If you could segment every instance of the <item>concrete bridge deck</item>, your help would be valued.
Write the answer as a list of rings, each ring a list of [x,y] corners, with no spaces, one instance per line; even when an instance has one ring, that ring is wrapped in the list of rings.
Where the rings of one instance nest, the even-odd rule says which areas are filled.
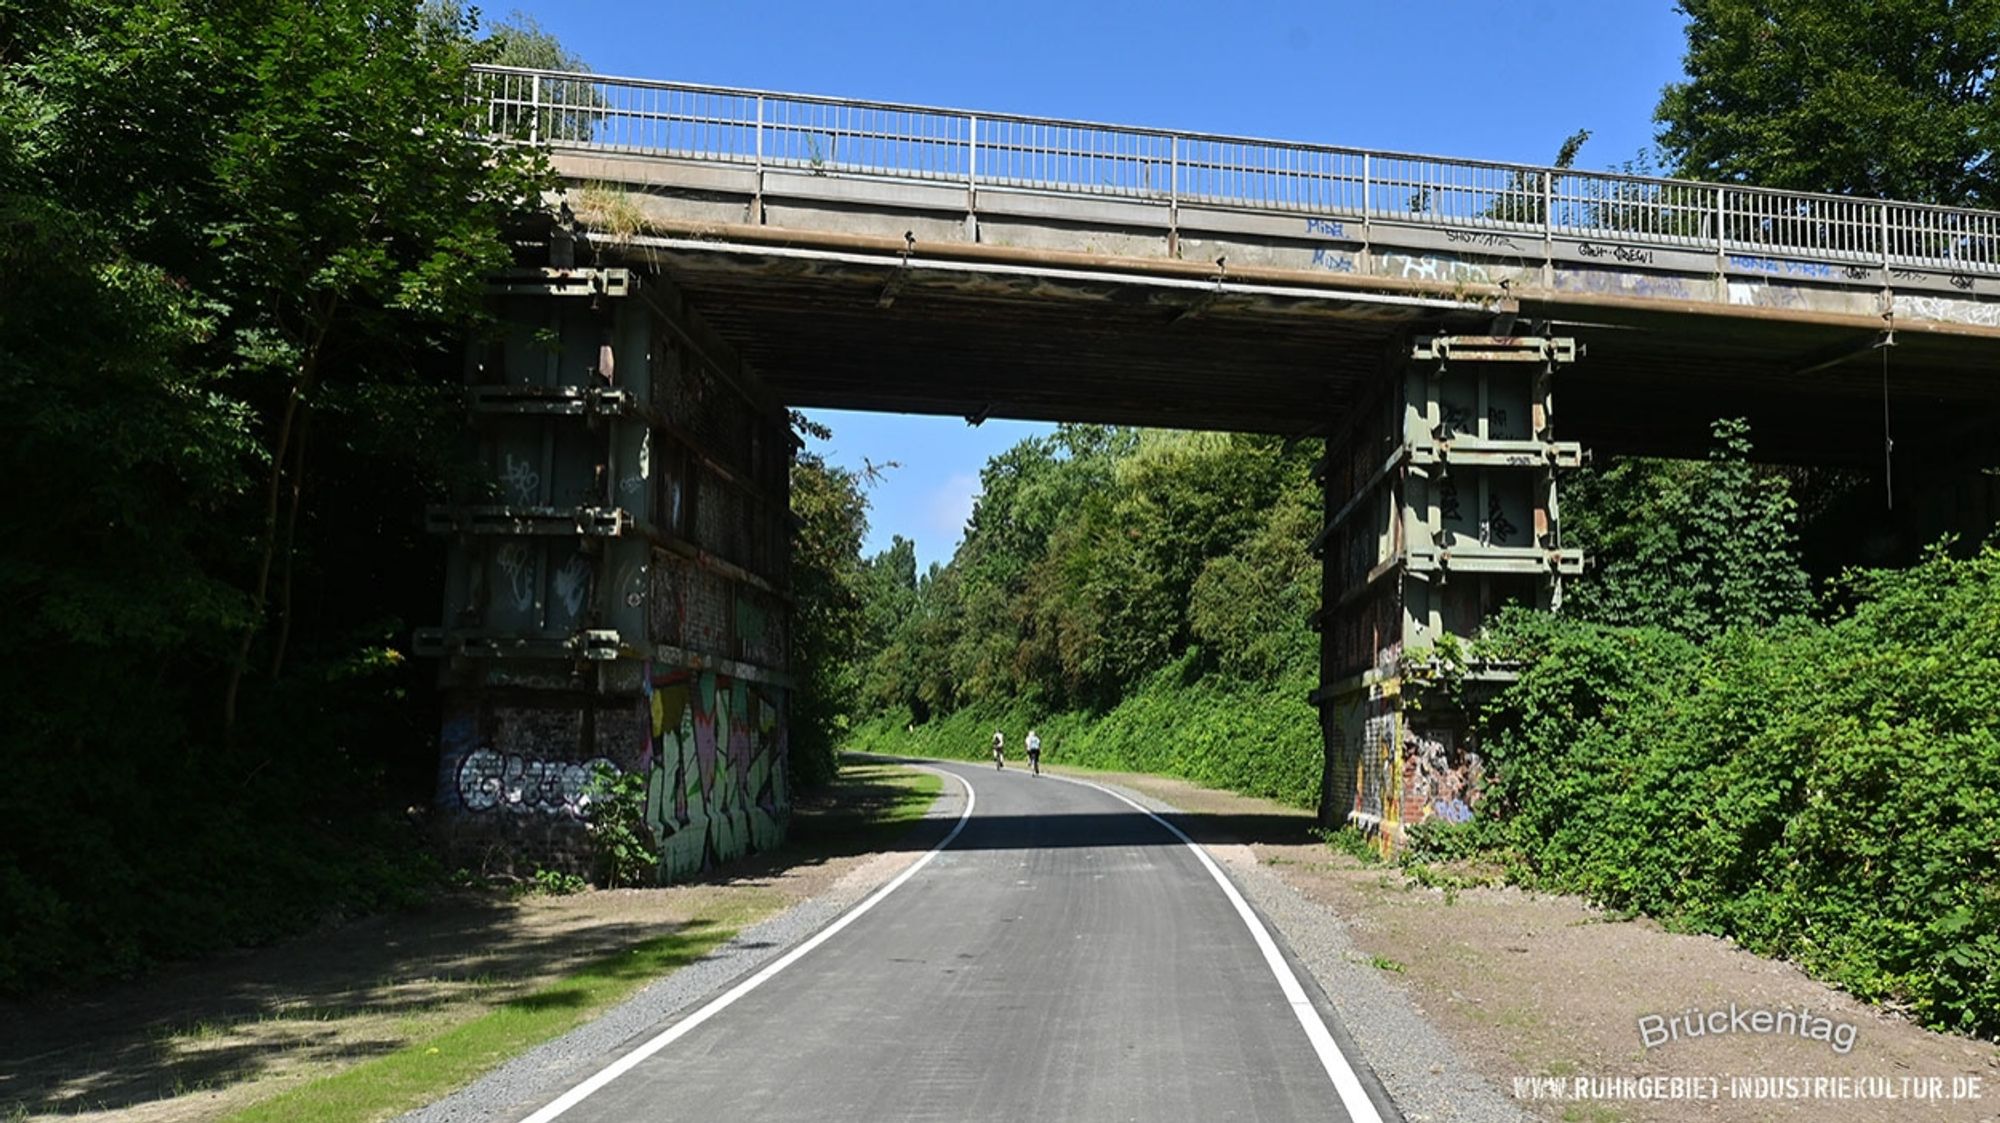
[[[1424,331],[1543,329],[1579,338],[1590,361],[1562,383],[1564,430],[1603,450],[1685,452],[1701,447],[1708,419],[1745,414],[1766,454],[1799,462],[1879,464],[1885,377],[1898,429],[1955,444],[1974,439],[2000,400],[2000,214],[1905,203],[624,79],[492,69],[479,75],[496,132],[549,142],[583,221],[616,256],[661,268],[788,404],[1315,434],[1336,427],[1395,340]]]

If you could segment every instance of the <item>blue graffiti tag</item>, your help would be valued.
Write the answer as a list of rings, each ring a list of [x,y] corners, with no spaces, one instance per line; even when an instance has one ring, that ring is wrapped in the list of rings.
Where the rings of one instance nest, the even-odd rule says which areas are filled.
[[[1354,271],[1354,259],[1350,255],[1322,248],[1314,250],[1311,261],[1312,267],[1350,274]]]
[[[1438,817],[1453,823],[1462,823],[1470,821],[1473,816],[1471,809],[1462,799],[1436,800],[1433,806]]]
[[[1330,237],[1344,238],[1344,223],[1325,219],[1309,217],[1305,221],[1307,234],[1318,234]]]
[[[1832,279],[1835,275],[1834,267],[1830,264],[1817,262],[1801,262],[1733,254],[1728,259],[1731,268],[1742,271]]]

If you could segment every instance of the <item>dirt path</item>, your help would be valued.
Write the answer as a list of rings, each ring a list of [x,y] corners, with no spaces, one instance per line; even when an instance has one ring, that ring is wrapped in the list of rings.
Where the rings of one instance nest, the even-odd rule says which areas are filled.
[[[842,844],[839,825],[866,816],[873,794],[865,784],[795,810],[795,823],[834,822],[836,838],[737,863],[722,877],[677,887],[511,898],[485,892],[442,899],[420,910],[368,918],[267,947],[161,972],[143,981],[68,999],[0,1006],[0,1118],[110,1118],[157,1123],[215,1119],[358,1060],[387,1053],[546,985],[587,961],[690,924],[742,925],[855,880],[885,881],[916,855],[906,850],[861,848],[895,840],[861,834],[859,844]]]
[[[1311,836],[1312,816],[1278,805],[1153,776],[1091,773],[1189,811],[1182,824],[1227,861],[1257,861],[1344,922],[1356,949],[1405,987],[1413,1001],[1477,1068],[1531,1114],[1553,1120],[1713,1120],[1728,1123],[1783,1119],[2000,1121],[2000,1046],[1931,1032],[1724,940],[1669,932],[1649,920],[1617,920],[1573,897],[1534,895],[1507,888],[1462,889],[1452,893],[1409,884],[1402,871],[1337,853]],[[1725,1025],[1732,1002],[1738,1016],[1735,1030],[1645,1045],[1639,1020],[1722,1011]],[[1789,1034],[1749,1032],[1749,1018],[1759,1010],[1828,1019],[1831,1036],[1853,1026],[1850,1048]],[[1656,1077],[1694,1079],[1676,1100],[1639,1100],[1633,1095],[1673,1090],[1639,1082]],[[1949,1098],[1973,1080],[1978,1080],[1978,1100]],[[1908,1098],[1935,1091],[1940,1099]]]

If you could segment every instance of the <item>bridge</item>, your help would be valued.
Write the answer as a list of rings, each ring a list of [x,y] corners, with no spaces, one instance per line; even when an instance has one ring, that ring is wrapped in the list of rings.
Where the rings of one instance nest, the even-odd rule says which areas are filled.
[[[579,813],[574,780],[591,759],[652,775],[651,813],[676,869],[693,867],[782,831],[786,622],[785,405],[1266,432],[1325,441],[1321,705],[1329,750],[1325,814],[1395,834],[1404,823],[1467,808],[1429,796],[1477,783],[1463,722],[1406,700],[1435,652],[1509,600],[1554,607],[1583,557],[1562,539],[1556,481],[1589,447],[1602,452],[1697,453],[1714,417],[1748,416],[1760,455],[1779,462],[1880,467],[1889,453],[1904,479],[1985,448],[2000,398],[2000,213],[1872,199],[646,80],[486,67],[473,77],[491,134],[549,150],[573,220],[549,232],[545,262],[496,286],[513,333],[470,363],[470,399],[491,486],[435,513],[455,543],[445,626],[424,634],[454,689],[439,790],[468,818],[555,828]]]

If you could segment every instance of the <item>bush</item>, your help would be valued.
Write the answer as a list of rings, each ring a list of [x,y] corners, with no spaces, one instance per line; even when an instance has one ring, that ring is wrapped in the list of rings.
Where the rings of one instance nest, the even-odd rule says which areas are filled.
[[[1530,660],[1521,678],[1488,706],[1481,720],[1494,778],[1475,830],[1483,844],[1517,852],[1531,881],[1661,917],[1683,928],[1731,936],[1754,951],[1785,957],[1864,998],[1903,1006],[1932,1028],[2000,1035],[2000,720],[2000,552],[1989,546],[1976,557],[1955,561],[1940,551],[1911,571],[1873,571],[1848,577],[1842,592],[1853,608],[1828,624],[1795,620],[1762,632],[1740,627],[1700,646],[1665,631],[1518,618],[1502,623],[1496,639]]]

